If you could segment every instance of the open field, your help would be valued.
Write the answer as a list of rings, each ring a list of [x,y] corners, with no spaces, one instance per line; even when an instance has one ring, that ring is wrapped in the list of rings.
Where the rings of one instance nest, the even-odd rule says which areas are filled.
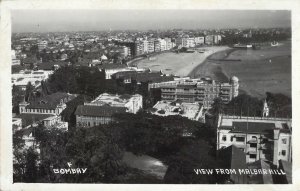
[[[203,47],[199,48],[199,51],[204,51],[204,53],[200,53],[197,51],[193,53],[180,53],[168,52],[156,55],[151,58],[154,60],[150,60],[146,58],[138,61],[135,64],[140,68],[149,68],[153,71],[158,71],[162,70],[164,73],[169,74],[173,74],[179,76],[186,76],[196,67],[200,64],[210,55],[216,52],[228,49],[229,48],[224,46],[222,47]]]
[[[238,49],[233,51],[229,50],[219,52],[209,57],[189,74],[192,77],[209,76],[219,81],[227,81],[233,75],[238,77],[240,81],[240,89],[253,96],[264,97],[267,91],[275,93],[282,93],[291,97],[291,43],[287,41],[276,47],[264,47],[259,50],[244,50]]]

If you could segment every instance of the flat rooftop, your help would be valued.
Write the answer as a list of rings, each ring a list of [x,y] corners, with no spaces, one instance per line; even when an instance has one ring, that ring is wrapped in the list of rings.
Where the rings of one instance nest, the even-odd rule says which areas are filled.
[[[104,93],[100,95],[94,100],[90,103],[85,103],[85,105],[103,105],[118,106],[118,105],[122,106],[129,102],[130,99],[134,99],[139,98],[142,96],[138,94],[133,95],[125,94],[121,95],[115,94],[113,94]]]
[[[228,83],[221,83],[211,79],[212,78],[198,78],[194,79],[186,78],[176,78],[172,81],[164,82],[160,83],[161,87],[178,86],[194,86],[194,87],[206,85],[211,84],[221,84],[223,86],[232,86]]]
[[[197,120],[198,114],[199,116],[199,112],[201,112],[202,105],[201,105],[197,103],[180,103],[164,101],[159,101],[152,107],[156,109],[156,111],[152,113],[160,116],[179,115],[183,117],[188,117],[186,118]]]
[[[291,129],[292,125],[292,120],[288,118],[279,118],[259,117],[250,117],[230,116],[221,116],[219,120],[219,129],[227,129],[232,131],[233,132],[247,132],[251,133],[258,132],[262,132],[272,130],[276,128],[277,129],[285,130],[289,131]]]

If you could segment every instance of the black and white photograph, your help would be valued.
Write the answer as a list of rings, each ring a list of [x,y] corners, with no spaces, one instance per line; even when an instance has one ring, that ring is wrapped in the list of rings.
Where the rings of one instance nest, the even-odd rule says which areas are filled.
[[[13,184],[40,183],[94,184],[219,184],[293,184],[293,143],[298,138],[293,136],[292,113],[292,101],[292,47],[293,41],[292,10],[278,9],[170,9],[52,9],[15,9],[10,11],[11,26],[10,41],[10,89],[5,89],[11,104],[10,116],[12,133],[11,163]]]

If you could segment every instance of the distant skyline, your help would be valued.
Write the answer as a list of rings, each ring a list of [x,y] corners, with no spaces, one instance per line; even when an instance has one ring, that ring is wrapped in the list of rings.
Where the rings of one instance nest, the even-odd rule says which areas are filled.
[[[184,29],[210,29],[233,28],[261,28],[284,27],[291,27],[291,12],[286,10],[162,10],[158,10],[12,10],[12,32],[57,32],[80,31],[122,30],[163,30],[179,28]]]

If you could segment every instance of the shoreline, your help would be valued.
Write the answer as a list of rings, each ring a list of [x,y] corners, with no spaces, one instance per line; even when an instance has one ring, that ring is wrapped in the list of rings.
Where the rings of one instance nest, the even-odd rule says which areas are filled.
[[[167,52],[157,55],[153,57],[157,56],[158,57],[154,60],[148,60],[147,58],[143,59],[135,60],[137,61],[133,63],[139,68],[149,68],[154,71],[158,71],[162,70],[163,73],[173,75],[184,77],[189,76],[198,66],[203,64],[207,59],[207,58],[216,53],[226,50],[231,49],[227,46],[216,46],[212,47],[203,47],[197,48],[196,52],[192,53],[179,53],[179,54],[172,52]],[[206,50],[205,51],[204,53],[197,52],[202,49]]]
[[[241,50],[243,49],[228,50],[217,52],[209,56],[200,64],[189,73],[189,77],[193,78],[202,77],[209,77],[221,82],[228,82],[231,76],[237,76],[240,81],[240,90],[242,92],[255,97],[263,98],[266,92],[277,93],[281,93],[290,97],[291,97],[291,46],[289,42],[281,42],[281,46],[273,46],[263,47],[262,49],[254,50]]]
[[[223,82],[229,80],[229,77],[224,72],[221,67],[222,66],[217,67],[215,71],[210,71],[208,68],[211,63],[211,65],[215,65],[218,64],[214,62],[226,61],[225,59],[230,56],[231,53],[237,50],[238,49],[233,49],[229,47],[227,48],[229,49],[218,51],[206,57],[206,59],[195,67],[188,75],[188,76],[192,78],[203,77],[209,77],[213,78],[217,81]],[[213,58],[213,57],[217,57],[218,58]]]

